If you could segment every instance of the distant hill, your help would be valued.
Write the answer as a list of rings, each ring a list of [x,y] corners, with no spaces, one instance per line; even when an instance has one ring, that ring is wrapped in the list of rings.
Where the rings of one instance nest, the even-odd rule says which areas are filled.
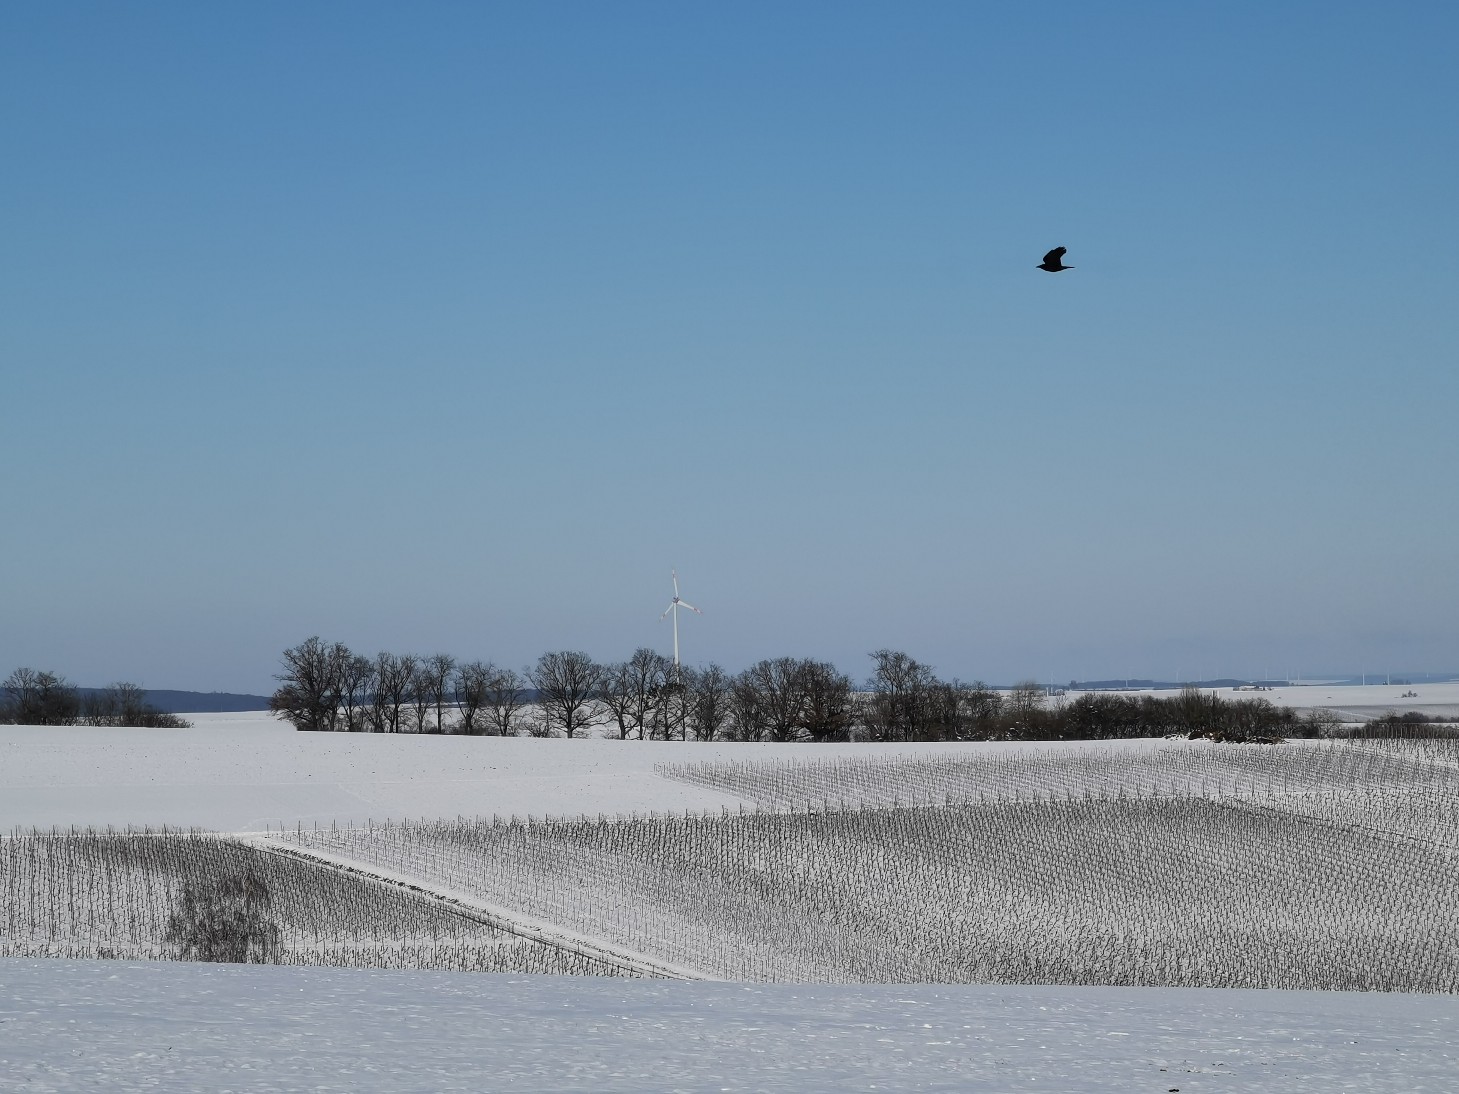
[[[270,699],[266,696],[228,693],[146,689],[143,693],[146,702],[164,713],[201,713],[263,711],[268,709]],[[84,697],[107,689],[85,687],[76,689]]]

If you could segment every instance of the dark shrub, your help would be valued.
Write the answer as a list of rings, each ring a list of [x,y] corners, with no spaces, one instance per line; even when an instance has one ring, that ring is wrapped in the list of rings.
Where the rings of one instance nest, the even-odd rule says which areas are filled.
[[[186,883],[177,907],[169,919],[165,940],[178,946],[178,959],[193,961],[249,963],[271,963],[277,960],[280,947],[280,930],[270,915],[272,898],[266,882],[249,870]]]

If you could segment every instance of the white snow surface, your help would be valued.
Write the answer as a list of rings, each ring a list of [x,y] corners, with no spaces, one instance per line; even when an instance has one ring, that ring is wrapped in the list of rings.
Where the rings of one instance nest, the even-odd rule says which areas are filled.
[[[388,734],[302,733],[262,713],[188,715],[192,729],[132,729],[0,726],[0,832],[18,827],[164,825],[241,832],[319,823],[502,815],[567,816],[738,808],[744,800],[655,775],[655,763],[713,759],[751,760],[857,754],[886,756],[901,753],[990,749],[1109,748],[1102,743],[982,745],[810,745],[630,741],[596,738],[546,739]]]
[[[1444,719],[1459,720],[1459,681],[1417,684],[1378,684],[1352,685],[1315,681],[1260,690],[1237,690],[1230,688],[1207,688],[1203,690],[1229,700],[1264,699],[1276,706],[1304,710],[1319,708],[1331,710],[1344,722],[1362,722],[1391,712],[1400,713],[1414,711]],[[1148,694],[1170,698],[1177,693],[1171,690],[1153,691],[1137,690],[1117,694]],[[1069,692],[1062,699],[1067,702],[1077,698],[1083,692]]]
[[[172,825],[241,832],[301,823],[487,815],[678,810],[739,802],[654,776],[652,767],[667,746],[646,742],[413,735],[301,733],[263,713],[189,715],[194,729],[98,729],[73,727],[0,727],[0,828],[84,825]]]
[[[913,1091],[1450,1092],[1459,1073],[1459,998],[1447,996],[1081,987],[784,985],[668,982],[224,965],[0,959],[0,1091]],[[0,827],[165,824],[241,832],[316,822],[490,814],[570,815],[738,807],[740,800],[654,775],[653,764],[666,761],[997,749],[1108,748],[1112,745],[806,746],[304,734],[263,714],[208,714],[188,730],[0,727]],[[1273,700],[1350,710],[1431,708],[1397,698],[1405,688],[1317,688]],[[1419,698],[1459,706],[1459,685],[1424,685]],[[1200,747],[1159,740],[1116,747]]]
[[[1451,1092],[1459,1070],[1459,998],[1374,994],[1115,988],[752,985],[184,964],[0,960],[0,1090],[50,1091],[513,1092],[795,1091],[1183,1092]]]
[[[1275,705],[1299,709],[1326,708],[1337,714],[1342,721],[1358,722],[1381,716],[1389,712],[1400,713],[1415,711],[1437,718],[1459,720],[1459,681],[1437,683],[1405,684],[1334,685],[1319,682],[1275,688],[1265,692],[1234,692],[1228,689],[1217,690],[1223,698],[1266,698]]]

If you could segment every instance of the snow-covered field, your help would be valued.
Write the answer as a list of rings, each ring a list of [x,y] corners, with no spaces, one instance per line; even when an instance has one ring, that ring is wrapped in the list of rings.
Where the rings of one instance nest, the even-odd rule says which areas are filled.
[[[449,1092],[785,1092],[928,1091],[1281,1094],[1387,1091],[1450,1094],[1459,1070],[1459,1002],[1450,997],[1177,989],[754,985],[276,968],[237,965],[85,963],[0,960],[0,1089],[11,1091]]]
[[[1459,720],[1459,681],[1419,684],[1383,684],[1349,685],[1317,681],[1259,690],[1202,689],[1226,699],[1264,698],[1276,706],[1304,710],[1324,708],[1334,711],[1342,722],[1360,722],[1392,712],[1417,711],[1426,715]],[[1170,690],[1151,692],[1137,690],[1120,694],[1150,694],[1169,697],[1177,693]],[[1062,701],[1073,701],[1081,692],[1068,692]]]
[[[1459,720],[1459,682],[1450,682],[1406,685],[1391,684],[1343,685],[1315,682],[1276,688],[1258,692],[1219,689],[1216,693],[1225,698],[1264,698],[1275,705],[1305,710],[1321,707],[1332,710],[1342,721],[1357,722],[1381,716],[1389,712],[1417,711],[1426,715]]]
[[[993,986],[752,985],[219,965],[0,959],[0,1090],[548,1090],[1450,1091],[1459,1068],[1459,996],[1316,992]],[[982,749],[1014,752],[1107,749],[1109,745],[804,746],[302,734],[262,714],[194,715],[190,731],[0,727],[0,828],[168,824],[240,832],[304,824],[427,817],[612,814],[738,808],[745,799],[656,775],[655,764],[695,761],[904,755]],[[1413,687],[1325,688],[1319,685],[1258,694],[1297,707],[1327,706],[1358,718],[1393,710],[1459,713],[1459,684]],[[1155,750],[1200,748],[1185,742],[1147,742],[1127,747]]]
[[[657,776],[653,765],[684,760],[819,757],[829,755],[826,746],[439,736],[300,733],[264,714],[187,714],[195,728],[183,730],[0,726],[0,831],[22,826],[147,825],[197,826],[222,831],[254,831],[298,824],[502,814],[569,815],[736,807],[741,799]],[[868,745],[837,746],[837,754],[892,755],[967,747]],[[994,746],[1030,750],[1037,746]]]

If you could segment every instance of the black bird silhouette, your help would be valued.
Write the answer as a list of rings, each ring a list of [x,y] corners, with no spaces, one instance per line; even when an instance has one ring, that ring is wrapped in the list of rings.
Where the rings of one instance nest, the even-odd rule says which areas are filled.
[[[1037,267],[1048,272],[1058,272],[1075,267],[1062,265],[1062,257],[1067,253],[1067,248],[1060,246],[1051,250],[1045,255],[1042,263]]]

